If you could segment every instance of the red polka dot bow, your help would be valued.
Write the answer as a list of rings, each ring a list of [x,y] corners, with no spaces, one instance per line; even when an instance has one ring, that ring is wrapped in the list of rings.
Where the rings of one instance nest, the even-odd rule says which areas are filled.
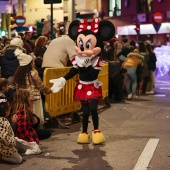
[[[81,19],[79,23],[78,32],[80,32],[86,30],[90,30],[94,33],[97,33],[99,29],[99,26],[100,20],[97,18],[93,20],[90,25],[88,24],[87,20],[83,19]]]

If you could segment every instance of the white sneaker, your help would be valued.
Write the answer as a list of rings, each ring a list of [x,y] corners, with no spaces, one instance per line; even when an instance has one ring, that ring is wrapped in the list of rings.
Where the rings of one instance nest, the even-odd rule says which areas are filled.
[[[135,94],[133,94],[132,97],[132,99],[140,99],[138,98],[140,97]]]
[[[132,99],[132,94],[130,94],[132,93],[128,94],[128,99]]]
[[[145,93],[148,94],[154,94],[154,91],[152,90],[148,92]]]

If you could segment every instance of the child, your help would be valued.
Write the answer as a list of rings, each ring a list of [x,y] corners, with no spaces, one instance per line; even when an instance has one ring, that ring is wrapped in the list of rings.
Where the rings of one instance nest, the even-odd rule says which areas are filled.
[[[24,140],[28,142],[32,142],[35,141],[38,145],[39,143],[39,139],[36,132],[33,127],[34,125],[38,124],[38,118],[33,114],[30,102],[30,92],[26,89],[20,89],[16,91],[13,102],[11,106],[11,115],[13,119],[16,115],[17,120],[16,123],[17,124],[15,132],[17,137]],[[12,119],[13,123],[15,123],[15,119],[14,122]]]
[[[8,103],[6,99],[1,97],[0,100],[0,153],[2,157],[2,160],[13,163],[20,163],[22,162],[22,158],[19,154],[15,146],[16,145],[13,131],[9,122],[6,118],[7,118],[10,112],[10,108]]]
[[[45,68],[42,68],[42,66],[43,58],[41,57],[36,57],[35,61],[34,59],[35,64],[35,68],[37,71],[39,75],[39,76],[43,82],[43,75]],[[45,97],[44,93],[41,92],[42,103],[43,107],[44,116],[45,120],[50,120],[51,116],[50,114],[45,107]]]
[[[5,78],[0,78],[0,97],[7,97],[8,101],[11,103],[12,102],[15,91],[14,89],[10,88],[8,84],[8,80]]]
[[[28,89],[30,92],[30,97],[31,105],[33,109],[33,113],[35,113],[40,119],[40,123],[41,125],[44,124],[44,120],[43,109],[40,92],[47,94],[49,94],[52,92],[50,88],[46,87],[41,80],[37,72],[34,68],[34,62],[32,57],[31,56],[24,53],[21,50],[17,49],[14,52],[17,57],[19,61],[20,66],[19,66],[14,75],[14,79],[13,84],[16,89],[16,90],[21,89]]]
[[[8,92],[9,88],[8,84],[8,80],[4,78],[0,78],[0,97],[6,97],[4,93],[7,92]]]

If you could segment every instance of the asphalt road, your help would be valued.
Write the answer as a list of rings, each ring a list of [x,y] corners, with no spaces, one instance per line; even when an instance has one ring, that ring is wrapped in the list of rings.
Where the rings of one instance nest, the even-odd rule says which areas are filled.
[[[22,156],[25,160],[22,164],[18,165],[7,164],[0,162],[0,170],[78,170],[151,170],[170,170],[170,76],[163,77],[156,80],[155,95],[141,96],[139,100],[131,101],[127,101],[127,103],[111,103],[111,107],[101,111],[99,115],[100,119],[100,128],[105,136],[107,142],[103,145],[93,145],[93,143],[81,145],[76,143],[77,136],[81,130],[81,122],[69,126],[70,129],[55,128],[51,138],[41,141],[42,154],[38,155]],[[89,133],[91,133],[92,127],[92,120],[89,123]]]

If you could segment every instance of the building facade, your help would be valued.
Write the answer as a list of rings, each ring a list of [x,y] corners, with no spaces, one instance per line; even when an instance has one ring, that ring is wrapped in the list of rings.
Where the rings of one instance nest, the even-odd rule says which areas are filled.
[[[91,21],[95,17],[100,17],[103,19],[110,20],[115,25],[116,29],[116,33],[121,40],[122,35],[132,39],[137,39],[137,33],[135,30],[135,25],[138,20],[140,24],[140,33],[139,38],[143,40],[149,39],[158,45],[163,44],[167,41],[169,41],[170,33],[170,0],[62,0],[62,2],[58,4],[53,4],[53,18],[57,23],[64,22],[68,25],[71,21],[77,17],[81,18],[85,18]],[[20,15],[25,17],[26,21],[25,26],[35,25],[36,21],[44,18],[46,19],[47,15],[51,15],[51,8],[50,4],[44,4],[44,0],[9,0],[8,4],[6,7],[6,12],[11,13],[17,16]],[[155,22],[154,17],[158,13],[158,20]],[[155,27],[157,28],[160,27],[156,32]]]
[[[109,20],[115,24],[116,28],[116,32],[119,36],[119,38],[122,36],[126,36],[130,39],[136,39],[137,34],[135,30],[135,26],[136,20],[139,20],[140,24],[140,39],[144,40],[148,39],[152,41],[154,44],[159,45],[163,44],[167,41],[170,41],[169,36],[170,38],[170,0],[102,0],[102,8],[103,18]],[[111,16],[109,16],[109,14],[111,9],[111,1],[113,5],[114,5],[115,4],[119,4],[119,6],[117,6],[117,11],[112,11],[113,15],[115,12],[115,15]],[[154,27],[155,23],[156,23],[156,26],[160,24],[160,28],[158,32],[156,32]],[[157,24],[154,19],[154,16],[158,18],[160,23]],[[158,14],[158,16],[154,15]],[[112,8],[113,10],[114,6]]]

